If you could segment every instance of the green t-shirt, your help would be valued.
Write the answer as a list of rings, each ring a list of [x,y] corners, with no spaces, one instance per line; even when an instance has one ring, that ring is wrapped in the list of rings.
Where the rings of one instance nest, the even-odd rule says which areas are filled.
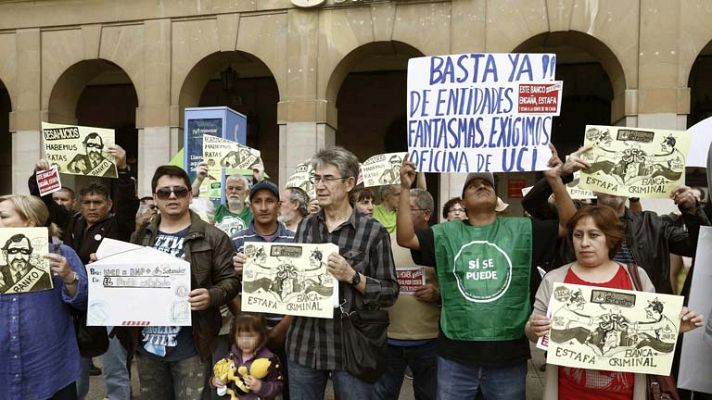
[[[381,204],[374,206],[373,213],[373,218],[382,224],[386,229],[389,234],[395,232],[396,226],[396,221],[397,211],[393,210],[389,211]]]
[[[234,238],[239,232],[247,228],[253,217],[249,207],[244,207],[241,213],[233,213],[229,211],[228,207],[224,205],[220,205],[216,210],[215,215],[215,226],[227,233],[230,238]]]

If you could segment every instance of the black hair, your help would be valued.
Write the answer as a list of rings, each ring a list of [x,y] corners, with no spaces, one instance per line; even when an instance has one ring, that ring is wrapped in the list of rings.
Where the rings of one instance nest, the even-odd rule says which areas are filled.
[[[155,172],[153,177],[151,183],[152,192],[155,193],[157,186],[158,181],[161,177],[166,176],[175,177],[179,178],[183,180],[188,190],[191,190],[191,184],[190,179],[188,175],[185,170],[179,167],[170,165],[164,165],[158,167]]]
[[[14,243],[18,243],[22,241],[23,240],[27,240],[30,251],[34,250],[33,249],[31,242],[28,237],[23,234],[19,233],[12,236],[7,240],[2,249],[3,251],[8,250],[10,244]]]
[[[109,191],[105,185],[98,181],[91,181],[88,185],[82,188],[79,193],[80,197],[81,198],[87,195],[93,194],[97,194],[102,196],[106,198],[106,200],[111,200],[111,195],[110,197]]]
[[[84,139],[83,144],[86,145],[88,141],[88,140],[97,138],[101,141],[102,147],[103,145],[103,140],[101,136],[96,132],[90,132]]]

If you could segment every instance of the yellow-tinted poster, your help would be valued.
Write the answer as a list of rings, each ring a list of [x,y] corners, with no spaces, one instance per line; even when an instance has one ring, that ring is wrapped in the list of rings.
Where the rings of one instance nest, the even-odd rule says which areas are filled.
[[[118,176],[116,166],[113,158],[106,150],[115,143],[115,134],[113,129],[109,129],[71,125],[64,125],[42,122],[42,134],[45,156],[51,165],[56,165],[60,173],[114,178]]]
[[[249,169],[256,164],[261,162],[260,156],[261,152],[236,142],[221,138],[209,135],[203,136],[203,157],[209,169],[231,168],[236,169]]]
[[[590,168],[582,171],[579,188],[597,192],[630,197],[649,198],[668,198],[676,186],[683,183],[686,161],[691,136],[686,131],[587,125],[583,145],[592,145],[593,149],[581,155],[590,164]]]
[[[53,285],[49,262],[44,256],[49,253],[48,238],[48,230],[44,227],[26,228],[0,228],[0,242],[2,257],[0,264],[0,294],[8,294],[21,293],[52,289]]]
[[[289,178],[284,188],[295,187],[300,188],[306,192],[310,199],[314,199],[316,195],[313,175],[315,174],[310,161],[306,161],[296,166],[295,171]]]
[[[389,153],[376,155],[369,158],[361,165],[361,177],[365,187],[379,186],[400,184],[400,167],[406,152],[400,152],[398,153]]]
[[[669,376],[680,324],[683,297],[679,296],[576,285],[572,284],[555,283],[549,306],[552,322],[548,345],[547,363],[568,367],[612,371],[665,375]]]

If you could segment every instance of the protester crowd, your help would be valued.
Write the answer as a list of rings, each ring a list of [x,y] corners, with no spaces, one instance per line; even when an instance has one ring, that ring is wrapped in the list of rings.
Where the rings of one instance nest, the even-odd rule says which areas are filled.
[[[413,164],[405,158],[400,169],[400,184],[366,188],[358,184],[359,159],[340,146],[322,150],[311,157],[315,197],[296,187],[281,188],[266,178],[261,165],[255,165],[253,176],[231,175],[225,179],[224,204],[217,205],[198,197],[200,184],[208,174],[207,164],[200,165],[193,183],[184,169],[168,165],[157,168],[151,182],[151,195],[139,199],[122,148],[116,145],[109,148],[118,168],[118,179],[94,181],[74,191],[70,187],[40,198],[34,175],[29,180],[30,196],[17,194],[0,197],[0,227],[48,226],[54,289],[21,294],[0,294],[0,399],[86,399],[93,357],[100,357],[107,399],[130,400],[131,363],[136,359],[140,392],[132,395],[145,400],[176,399],[323,399],[328,379],[332,380],[336,399],[397,399],[409,367],[415,399],[525,399],[530,342],[557,329],[546,313],[554,282],[672,294],[669,255],[694,256],[700,227],[710,224],[697,191],[682,185],[671,196],[681,213],[678,218],[665,218],[648,211],[632,212],[625,197],[599,194],[596,204],[580,206],[571,199],[564,185],[574,172],[588,167],[579,149],[563,161],[554,153],[544,177],[522,201],[529,217],[504,216],[508,206],[498,197],[492,173],[468,173],[460,197],[448,200],[440,211]],[[87,269],[96,259],[97,248],[107,238],[148,246],[190,262],[192,326],[140,327],[87,327]],[[339,252],[322,255],[329,273],[338,281],[339,304],[332,319],[241,312],[241,288],[246,242],[286,243],[334,243]],[[645,399],[645,375],[546,366],[546,399]],[[455,271],[473,273],[472,263],[497,261],[504,254],[512,265],[506,288],[495,288],[478,278],[459,282]],[[409,293],[398,287],[398,270],[423,266],[424,283]],[[684,307],[679,323],[681,333],[704,325],[702,315]],[[497,244],[498,251],[468,245],[482,241]],[[46,160],[38,160],[35,172],[50,169]],[[225,360],[241,368],[231,371]],[[18,251],[5,247],[4,256]],[[354,330],[366,333],[357,339]]]

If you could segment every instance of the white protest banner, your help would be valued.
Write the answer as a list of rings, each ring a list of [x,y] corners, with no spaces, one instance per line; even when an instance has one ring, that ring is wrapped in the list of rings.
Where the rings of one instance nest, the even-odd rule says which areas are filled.
[[[690,135],[684,131],[633,128],[612,126],[587,125],[584,140],[584,146],[591,145],[592,149],[580,155],[591,166],[581,172],[580,188],[597,192],[629,197],[650,198],[668,198],[676,186],[684,181],[686,158],[690,141]]]
[[[585,189],[580,188],[579,185],[581,177],[581,171],[576,171],[573,175],[573,180],[565,185],[568,193],[573,200],[581,200],[592,199],[597,198],[593,191]]]
[[[413,295],[417,289],[425,285],[426,279],[424,267],[411,267],[409,268],[396,268],[396,275],[400,288],[399,294]]]
[[[60,176],[56,164],[48,170],[40,171],[36,172],[36,180],[39,190],[41,197],[55,192],[61,190],[62,188]]]
[[[680,367],[678,378],[678,387],[689,390],[706,393],[712,393],[712,343],[705,340],[706,335],[709,335],[712,305],[712,297],[709,293],[712,286],[712,227],[702,226],[700,228],[688,306],[691,309],[704,315],[706,322],[706,327],[693,330],[684,334],[682,344]]]
[[[400,168],[403,159],[407,153],[405,152],[400,152],[396,153],[389,153],[376,155],[369,158],[361,165],[360,174],[365,187],[370,187],[379,186],[400,184]]]
[[[53,283],[49,262],[45,257],[49,253],[48,232],[47,227],[25,227],[21,228],[0,228],[0,244],[2,251],[2,258],[0,268],[0,294],[10,294],[31,292],[52,289]]]
[[[89,292],[87,326],[191,326],[191,308],[187,298],[191,287],[190,263],[148,246],[133,250],[123,251],[99,260],[87,266]],[[114,246],[122,250],[131,246]]]
[[[256,150],[236,142],[210,135],[203,135],[203,157],[209,169],[231,168],[238,169],[249,169],[256,164],[261,162],[260,158],[261,154],[259,150]]]
[[[312,167],[311,162],[308,160],[297,165],[293,174],[288,179],[284,188],[296,187],[305,191],[310,199],[314,199],[316,196],[314,181],[314,171]]]
[[[679,327],[683,298],[679,296],[559,283],[555,282],[550,303],[552,326],[549,335],[547,363],[568,367],[612,371],[664,375],[670,374]]]
[[[554,81],[556,58],[555,54],[461,54],[415,58],[409,59],[407,108],[408,116],[408,159],[416,164],[416,170],[423,172],[516,172],[545,170],[551,154],[550,148],[552,118],[560,113],[562,82]]]
[[[54,124],[42,122],[42,134],[45,156],[51,165],[56,165],[61,173],[92,176],[116,178],[118,174],[113,157],[107,152],[109,146],[115,145],[115,134],[113,129],[109,129],[83,126]]]
[[[248,311],[332,319],[335,300],[338,296],[338,281],[326,270],[326,261],[329,254],[339,251],[335,244],[267,243],[250,242],[245,244],[244,250],[247,260],[243,268],[242,310]]]

